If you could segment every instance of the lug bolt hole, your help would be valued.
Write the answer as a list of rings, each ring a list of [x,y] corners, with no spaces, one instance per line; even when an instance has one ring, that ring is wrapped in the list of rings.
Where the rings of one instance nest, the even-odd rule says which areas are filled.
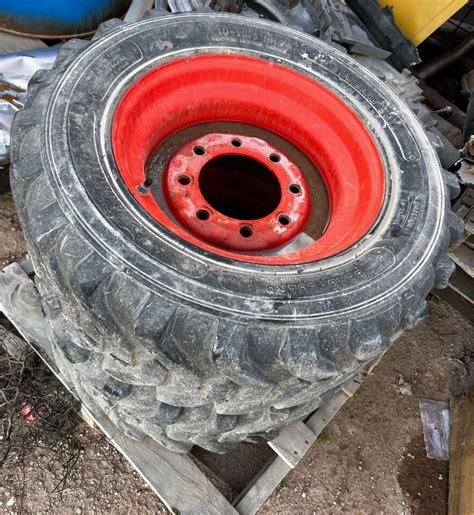
[[[193,149],[194,154],[201,156],[203,156],[205,154],[205,150],[204,147],[200,146],[195,146]]]
[[[231,143],[234,147],[238,148],[242,146],[242,144],[241,140],[240,140],[236,138],[234,139],[232,139]]]
[[[291,184],[289,187],[289,191],[295,195],[300,193],[301,191],[301,189],[299,185],[295,184]]]
[[[185,175],[182,175],[178,177],[178,181],[181,185],[185,186],[190,184],[191,183],[191,179],[189,176]]]
[[[249,226],[243,226],[245,227],[241,227],[239,232],[242,237],[247,238],[251,237],[253,234],[253,229]]]
[[[197,211],[196,215],[199,220],[204,221],[208,220],[210,218],[210,214],[208,210],[204,209],[202,209]]]
[[[280,215],[278,218],[278,220],[280,224],[285,226],[290,224],[291,220],[290,219],[287,215]]]
[[[273,153],[269,155],[269,158],[272,162],[277,163],[279,162],[281,158],[278,154]]]

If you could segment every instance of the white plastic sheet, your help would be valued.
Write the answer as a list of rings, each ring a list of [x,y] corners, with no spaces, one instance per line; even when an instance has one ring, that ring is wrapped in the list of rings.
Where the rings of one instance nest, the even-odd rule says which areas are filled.
[[[23,107],[25,99],[28,82],[35,72],[40,69],[50,69],[55,61],[60,45],[55,46],[24,51],[5,55],[0,55],[0,164],[5,164],[9,162],[10,133],[11,125],[15,113]]]

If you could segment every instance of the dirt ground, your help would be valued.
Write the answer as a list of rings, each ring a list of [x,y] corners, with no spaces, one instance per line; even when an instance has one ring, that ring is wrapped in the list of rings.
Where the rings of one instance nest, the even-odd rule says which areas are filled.
[[[420,399],[449,400],[451,395],[457,396],[465,385],[472,384],[474,377],[474,334],[472,326],[445,304],[432,299],[429,317],[415,329],[403,335],[386,354],[370,376],[366,378],[358,392],[341,410],[325,431],[325,437],[316,443],[296,469],[291,472],[282,486],[264,506],[260,513],[385,513],[444,514],[446,510],[448,483],[448,463],[426,458],[418,403]]]
[[[434,297],[430,302],[431,312],[428,318],[414,330],[403,335],[386,354],[371,375],[367,377],[356,395],[347,402],[302,461],[287,477],[258,513],[265,514],[362,513],[409,514],[442,514],[446,512],[448,477],[448,462],[428,459],[425,452],[418,403],[420,399],[448,400],[459,395],[466,386],[474,382],[474,335],[472,325]],[[0,510],[6,513],[165,513],[165,508],[131,467],[98,433],[88,427],[77,414],[78,406],[34,354],[12,359],[0,350],[0,415],[3,431],[0,435]],[[25,249],[10,197],[4,195],[0,200],[0,266],[23,257]],[[28,402],[34,409],[30,417],[18,412]],[[247,460],[252,460],[253,452],[246,452]],[[232,472],[227,470],[220,474],[224,478]]]
[[[22,260],[26,253],[26,249],[21,230],[15,210],[12,198],[11,193],[0,194],[0,269],[7,265],[9,262]],[[2,171],[1,173],[7,173]]]

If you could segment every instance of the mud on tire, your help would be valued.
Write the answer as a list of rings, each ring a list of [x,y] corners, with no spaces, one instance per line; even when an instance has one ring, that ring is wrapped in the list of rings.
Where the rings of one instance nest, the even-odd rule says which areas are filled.
[[[64,45],[52,72],[38,72],[30,83],[27,104],[14,120],[11,179],[15,201],[33,262],[58,368],[86,403],[99,405],[128,435],[138,438],[148,435],[169,448],[185,453],[195,444],[217,452],[226,452],[242,441],[264,441],[277,436],[279,427],[305,417],[367,363],[382,353],[404,329],[412,327],[426,312],[425,297],[433,286],[444,287],[454,267],[445,254],[448,246],[463,231],[460,222],[449,212],[449,190],[445,189],[439,162],[416,118],[392,91],[349,57],[318,40],[280,25],[236,16],[201,13],[172,16],[156,16],[135,24],[105,23],[92,42],[72,41]],[[233,261],[187,244],[149,218],[117,177],[108,131],[115,108],[126,89],[150,69],[175,56],[205,53],[210,46],[215,53],[247,54],[287,66],[315,80],[344,100],[363,122],[375,141],[384,165],[387,186],[382,212],[368,234],[349,250],[321,261],[295,265],[271,266]]]

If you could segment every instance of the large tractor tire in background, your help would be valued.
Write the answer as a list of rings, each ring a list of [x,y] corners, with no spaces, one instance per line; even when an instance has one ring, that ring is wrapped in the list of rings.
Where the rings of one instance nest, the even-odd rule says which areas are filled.
[[[279,427],[304,418],[343,383],[382,353],[402,331],[413,326],[426,312],[426,296],[432,288],[445,286],[454,267],[445,253],[451,241],[459,237],[463,224],[449,211],[449,193],[456,185],[445,186],[438,159],[414,114],[391,90],[357,62],[331,46],[295,30],[271,22],[227,14],[195,13],[176,16],[153,16],[135,24],[106,23],[91,42],[74,40],[64,46],[52,72],[38,72],[30,84],[25,109],[16,116],[12,136],[12,186],[49,327],[56,365],[69,384],[88,405],[101,407],[126,434],[138,438],[148,435],[172,450],[187,452],[194,444],[220,453],[230,450],[241,441],[265,441],[277,436]]]

